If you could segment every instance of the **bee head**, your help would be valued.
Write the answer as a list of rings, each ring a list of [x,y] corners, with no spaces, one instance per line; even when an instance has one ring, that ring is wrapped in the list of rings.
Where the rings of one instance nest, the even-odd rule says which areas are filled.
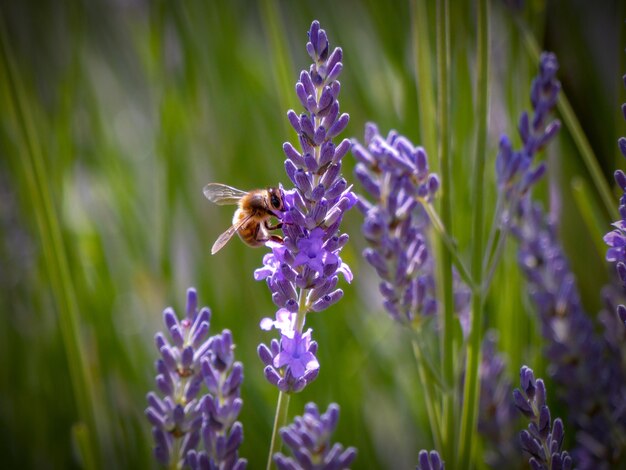
[[[274,210],[282,212],[284,208],[282,191],[278,188],[268,188],[269,203],[271,208]]]

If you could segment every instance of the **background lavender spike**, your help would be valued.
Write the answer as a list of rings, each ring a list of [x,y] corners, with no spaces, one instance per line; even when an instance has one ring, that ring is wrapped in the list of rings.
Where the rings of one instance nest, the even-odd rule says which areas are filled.
[[[384,300],[384,307],[394,320],[407,325],[414,324],[434,315],[437,309],[434,267],[428,240],[429,218],[422,204],[428,204],[435,196],[439,187],[437,175],[429,171],[427,154],[422,147],[416,147],[406,138],[393,130],[384,139],[375,124],[367,123],[365,130],[364,146],[355,141],[352,148],[353,155],[357,161],[355,175],[373,202],[361,197],[357,206],[364,215],[362,230],[369,247],[364,250],[363,257],[373,266],[381,280],[379,288]],[[456,278],[455,283],[456,306],[462,317],[468,314],[469,290]],[[462,324],[468,323],[462,319]]]
[[[350,447],[344,450],[342,445],[337,443],[331,445],[331,438],[336,428],[339,417],[339,406],[333,403],[329,405],[326,412],[320,415],[317,406],[313,403],[307,403],[303,416],[297,416],[291,425],[281,429],[281,436],[285,445],[290,449],[293,457],[287,457],[281,453],[274,454],[274,460],[279,470],[288,470],[300,468],[307,469],[347,469],[356,457],[356,448]]]
[[[220,334],[213,336],[210,350],[202,360],[202,375],[209,393],[203,397],[201,405],[203,413],[201,436],[204,447],[203,451],[188,456],[187,463],[193,470],[203,468],[204,462],[208,463],[211,468],[222,468],[245,469],[247,461],[238,457],[238,449],[243,439],[243,428],[240,422],[236,420],[241,409],[243,403],[240,397],[240,387],[243,380],[243,365],[239,362],[234,362],[232,335],[229,330],[225,330]]]
[[[515,405],[521,413],[529,419],[528,429],[521,432],[520,437],[523,449],[531,456],[529,461],[533,469],[542,470],[569,470],[572,466],[572,461],[567,451],[561,450],[564,433],[562,421],[558,418],[551,422],[549,410],[546,401],[546,390],[542,379],[535,380],[533,370],[523,365],[520,371],[520,380],[521,388],[513,390],[513,399]]]
[[[339,255],[349,236],[340,233],[339,229],[344,213],[356,203],[356,197],[341,174],[341,160],[351,146],[347,138],[336,145],[333,140],[347,125],[349,118],[348,114],[340,114],[338,96],[341,84],[336,80],[342,69],[342,51],[339,47],[331,51],[325,30],[315,20],[311,25],[306,49],[313,62],[308,70],[303,70],[296,85],[296,93],[304,110],[299,116],[293,109],[288,112],[288,120],[298,135],[300,150],[290,143],[284,143],[286,173],[295,187],[284,191],[283,244],[269,242],[272,251],[263,258],[264,266],[255,271],[255,279],[266,281],[278,310],[275,321],[264,319],[262,323],[264,329],[275,327],[282,331],[278,350],[259,345],[259,354],[266,365],[265,374],[268,381],[284,392],[298,392],[316,377],[319,366],[315,353],[317,346],[311,338],[311,330],[304,330],[306,314],[311,311],[319,312],[326,309],[341,299],[343,291],[336,287],[340,272],[349,283],[353,275]]]
[[[561,87],[560,83],[556,78],[556,73],[558,66],[557,58],[553,53],[543,52],[540,58],[538,74],[533,81],[530,92],[533,115],[529,116],[525,111],[520,117],[518,129],[523,146],[520,150],[513,150],[512,145],[507,136],[502,136],[500,142],[500,148],[496,161],[496,174],[499,188],[506,201],[510,202],[514,201],[526,193],[540,179],[544,172],[544,167],[543,163],[533,166],[535,156],[556,134],[560,128],[560,123],[557,119],[547,123],[548,115],[554,107]]]
[[[195,289],[191,288],[187,292],[186,316],[180,322],[171,308],[166,309],[163,314],[168,333],[174,344],[173,346],[162,333],[157,333],[155,338],[157,347],[162,357],[156,363],[157,374],[156,381],[160,393],[149,392],[147,396],[148,406],[145,412],[148,419],[153,425],[152,431],[156,445],[154,449],[155,456],[162,465],[182,465],[188,452],[195,449],[199,441],[202,422],[202,412],[201,401],[198,397],[202,380],[201,361],[208,356],[213,339],[208,337],[208,328],[210,320],[210,310],[205,307],[198,311],[197,298]]]

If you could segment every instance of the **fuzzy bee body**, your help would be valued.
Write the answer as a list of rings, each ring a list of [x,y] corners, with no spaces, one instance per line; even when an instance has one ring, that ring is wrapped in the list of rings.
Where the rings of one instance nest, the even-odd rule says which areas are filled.
[[[220,183],[209,183],[204,188],[203,193],[210,201],[219,205],[230,204],[237,204],[239,208],[235,211],[232,221],[232,225],[217,239],[212,248],[211,253],[215,254],[237,233],[242,241],[250,246],[256,247],[264,245],[269,240],[283,241],[279,236],[270,234],[269,231],[281,228],[282,222],[272,226],[269,222],[271,217],[278,217],[283,208],[283,192],[278,188],[257,189],[246,192]]]

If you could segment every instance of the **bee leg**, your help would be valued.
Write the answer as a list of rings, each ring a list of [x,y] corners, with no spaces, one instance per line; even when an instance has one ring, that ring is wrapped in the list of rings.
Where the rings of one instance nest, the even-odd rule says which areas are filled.
[[[281,236],[275,235],[270,235],[269,240],[275,242],[283,244],[283,239]]]
[[[269,222],[270,221],[265,221],[265,226],[269,231],[279,229],[283,226],[283,222],[278,222],[278,223],[274,225],[270,225]]]

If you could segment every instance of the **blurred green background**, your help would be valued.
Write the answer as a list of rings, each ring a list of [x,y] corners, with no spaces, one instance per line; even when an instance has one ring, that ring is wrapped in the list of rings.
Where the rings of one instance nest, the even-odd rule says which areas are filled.
[[[213,180],[245,189],[287,183],[283,168],[282,142],[297,140],[285,117],[289,107],[301,111],[293,90],[299,71],[310,63],[305,47],[310,21],[318,18],[332,45],[344,48],[341,107],[352,116],[344,136],[361,138],[365,121],[375,120],[384,134],[393,127],[417,143],[425,143],[435,169],[436,150],[421,129],[431,126],[435,116],[421,115],[417,97],[435,93],[418,87],[415,65],[415,38],[434,55],[434,2],[426,2],[427,18],[416,18],[414,1],[220,1],[150,2],[138,0],[48,2],[5,1],[0,6],[3,49],[0,92],[0,458],[3,468],[79,468],[78,447],[88,434],[79,417],[92,414],[99,455],[92,456],[108,468],[154,468],[149,422],[144,418],[145,394],[154,387],[155,333],[162,328],[161,310],[170,305],[182,314],[186,288],[196,286],[201,304],[213,309],[212,332],[231,328],[245,372],[242,420],[246,437],[240,451],[254,469],[264,466],[278,392],[265,381],[255,347],[273,336],[258,329],[259,320],[275,311],[267,287],[252,278],[265,250],[249,249],[236,239],[214,257],[209,254],[213,241],[229,224],[233,210],[210,205],[201,194],[203,185]],[[336,440],[360,450],[353,468],[414,468],[419,450],[432,444],[408,336],[381,311],[374,273],[361,259],[360,215],[353,210],[344,223],[352,241],[341,255],[356,275],[340,303],[321,314],[307,317],[319,345],[320,377],[291,401],[290,415],[301,414],[305,403],[314,400],[323,410],[332,400],[342,407]],[[558,74],[608,182],[618,164],[616,138],[626,133],[619,106],[625,99],[621,78],[624,71],[624,4],[616,0],[594,7],[585,2],[560,0],[546,3],[532,0],[522,10],[510,10],[501,1],[492,3],[492,73],[488,179],[491,183],[499,134],[514,135],[519,112],[529,108],[528,92],[536,67],[514,19],[527,23],[540,47],[556,52],[562,67]],[[560,209],[561,233],[589,313],[600,309],[599,289],[609,276],[596,236],[608,231],[609,217],[566,128],[547,154],[550,171],[537,193]],[[464,257],[470,234],[469,180],[474,133],[472,87],[475,46],[474,5],[452,1],[452,81],[455,235]],[[541,372],[540,340],[515,262],[515,249],[510,245],[486,306],[487,324],[499,330],[501,348],[508,354],[513,378],[523,362]],[[571,188],[576,181],[579,198],[590,203],[596,218],[585,218]],[[83,396],[72,381],[81,376],[88,377]],[[351,181],[353,161],[348,155],[343,173]]]

